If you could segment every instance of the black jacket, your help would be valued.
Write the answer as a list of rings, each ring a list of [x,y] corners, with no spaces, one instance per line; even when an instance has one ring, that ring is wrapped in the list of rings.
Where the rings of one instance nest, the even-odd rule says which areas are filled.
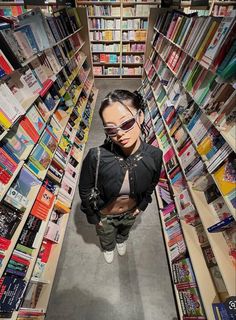
[[[142,142],[138,150],[133,154],[127,157],[123,153],[121,149],[116,144],[107,143],[100,146],[101,154],[98,175],[98,188],[100,192],[98,203],[99,210],[105,207],[118,196],[124,179],[125,173],[128,167],[129,171],[130,196],[137,200],[137,206],[140,210],[144,211],[148,205],[152,200],[151,195],[159,179],[162,163],[162,151],[158,148]],[[97,148],[90,149],[83,162],[81,172],[79,184],[79,191],[82,202],[81,205],[81,209],[87,216],[88,223],[97,224],[100,220],[98,213],[93,211],[89,203],[89,197],[91,190],[95,184],[95,178],[97,159]]]

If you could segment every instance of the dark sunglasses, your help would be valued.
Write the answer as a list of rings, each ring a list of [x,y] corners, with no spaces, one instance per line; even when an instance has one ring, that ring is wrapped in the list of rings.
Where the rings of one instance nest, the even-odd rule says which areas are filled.
[[[121,129],[121,130],[126,132],[132,129],[134,126],[136,122],[137,114],[138,116],[139,112],[137,112],[134,117],[131,118],[125,121],[118,126],[109,126],[103,127],[106,134],[111,137],[116,136],[119,130]]]

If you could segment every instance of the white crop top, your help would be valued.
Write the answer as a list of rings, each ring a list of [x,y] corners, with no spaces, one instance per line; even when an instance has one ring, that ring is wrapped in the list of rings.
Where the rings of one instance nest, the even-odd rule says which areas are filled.
[[[125,195],[129,196],[130,194],[129,176],[129,171],[127,170],[125,174],[125,175],[121,188],[119,192],[119,195]]]

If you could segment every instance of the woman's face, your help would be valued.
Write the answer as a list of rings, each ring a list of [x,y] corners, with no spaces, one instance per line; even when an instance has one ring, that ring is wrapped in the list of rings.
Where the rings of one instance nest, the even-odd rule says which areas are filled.
[[[118,102],[113,103],[104,109],[102,114],[104,126],[109,127],[119,126],[126,121],[132,119],[130,118],[137,117],[134,125],[131,129],[127,131],[123,131],[123,130],[119,128],[115,136],[111,137],[112,141],[118,145],[123,149],[128,149],[134,146],[139,141],[139,137],[141,132],[140,128],[144,118],[143,112],[140,112],[132,106],[129,100],[123,102],[127,107]]]

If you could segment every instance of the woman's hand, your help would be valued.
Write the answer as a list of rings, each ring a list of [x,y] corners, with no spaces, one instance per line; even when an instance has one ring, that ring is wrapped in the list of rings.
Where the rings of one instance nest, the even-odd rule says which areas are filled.
[[[136,208],[132,215],[135,216],[136,216],[142,212],[139,208]]]

